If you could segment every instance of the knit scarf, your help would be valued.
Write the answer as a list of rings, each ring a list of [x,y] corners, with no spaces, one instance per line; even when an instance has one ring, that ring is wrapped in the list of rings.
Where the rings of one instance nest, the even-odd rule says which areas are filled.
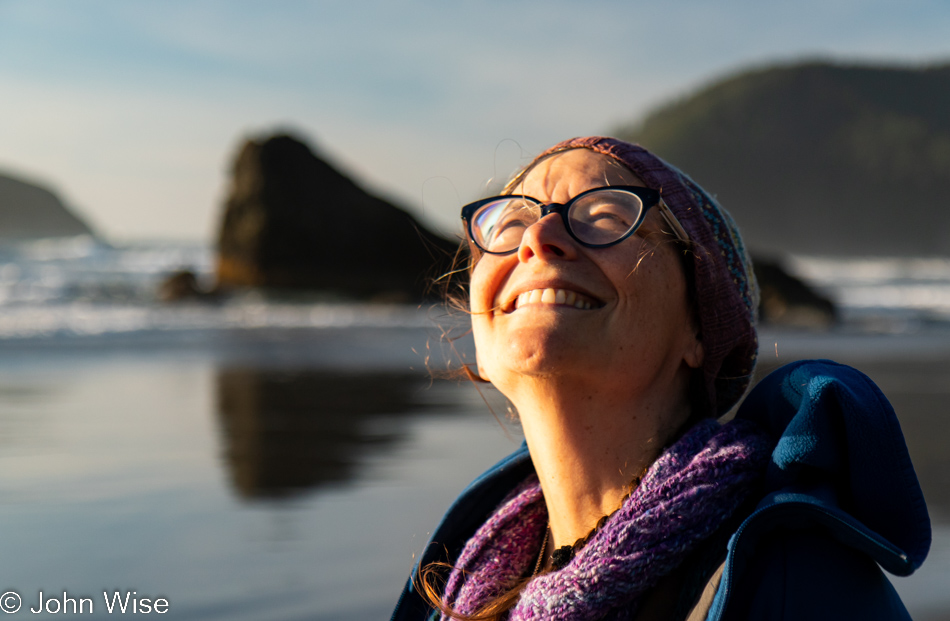
[[[533,578],[522,590],[519,603],[510,611],[509,620],[575,620],[632,618],[639,608],[641,596],[664,576],[675,570],[698,544],[715,532],[747,497],[752,487],[764,472],[772,447],[766,435],[750,422],[734,420],[724,425],[708,419],[695,425],[652,464],[638,487],[565,567]],[[518,579],[530,573],[538,557],[549,520],[537,475],[532,474],[500,504],[465,546],[447,580],[444,599],[457,613],[472,614],[493,598],[510,589]]]

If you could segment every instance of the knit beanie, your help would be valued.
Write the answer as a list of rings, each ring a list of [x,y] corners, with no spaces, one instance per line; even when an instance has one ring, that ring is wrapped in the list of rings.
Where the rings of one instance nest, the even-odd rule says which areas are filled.
[[[710,415],[719,416],[728,411],[742,396],[749,386],[757,356],[756,318],[759,294],[751,263],[736,226],[730,215],[713,198],[681,171],[639,146],[612,138],[594,136],[567,140],[552,147],[538,156],[524,171],[530,170],[537,161],[553,153],[578,148],[584,148],[611,157],[635,173],[647,187],[660,191],[663,200],[687,233],[692,243],[692,256],[694,293],[704,351],[703,371]]]

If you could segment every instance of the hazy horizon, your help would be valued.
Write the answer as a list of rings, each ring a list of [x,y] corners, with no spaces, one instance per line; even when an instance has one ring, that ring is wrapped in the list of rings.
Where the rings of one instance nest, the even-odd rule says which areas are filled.
[[[504,177],[524,158],[568,136],[607,132],[637,119],[659,104],[683,96],[720,77],[753,66],[811,58],[860,63],[926,64],[950,61],[950,6],[937,1],[770,4],[738,0],[711,5],[683,0],[668,3],[527,1],[446,4],[420,0],[400,3],[285,2],[278,5],[220,1],[92,0],[80,4],[49,1],[0,0],[0,170],[53,188],[74,211],[108,239],[178,238],[210,240],[215,230],[232,156],[244,138],[290,129],[369,190],[395,200],[447,234],[456,231],[458,206],[480,194],[492,177]]]

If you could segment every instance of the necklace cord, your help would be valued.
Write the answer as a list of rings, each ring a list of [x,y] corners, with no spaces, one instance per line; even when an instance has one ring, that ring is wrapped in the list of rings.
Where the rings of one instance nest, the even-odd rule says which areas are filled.
[[[601,517],[593,528],[584,536],[578,539],[572,544],[565,545],[555,549],[552,555],[552,567],[554,571],[560,570],[571,561],[574,557],[588,542],[609,520],[615,514],[619,511],[634,492],[639,486],[649,467],[649,465],[642,473],[633,479],[626,494],[621,500],[618,507],[608,514]],[[533,576],[537,575],[545,552],[550,531],[550,519],[539,557]]]
[[[548,540],[550,532],[550,526],[546,529],[544,538],[542,542],[540,551],[532,576],[533,577],[537,576],[542,564],[544,558]]]

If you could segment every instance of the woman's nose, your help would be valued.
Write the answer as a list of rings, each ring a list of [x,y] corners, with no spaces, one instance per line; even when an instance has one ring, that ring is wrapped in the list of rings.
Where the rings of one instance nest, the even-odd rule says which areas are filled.
[[[560,214],[554,213],[549,213],[533,224],[525,229],[518,251],[518,257],[520,261],[524,262],[533,257],[571,259],[577,257],[577,250],[576,243],[566,230]]]

